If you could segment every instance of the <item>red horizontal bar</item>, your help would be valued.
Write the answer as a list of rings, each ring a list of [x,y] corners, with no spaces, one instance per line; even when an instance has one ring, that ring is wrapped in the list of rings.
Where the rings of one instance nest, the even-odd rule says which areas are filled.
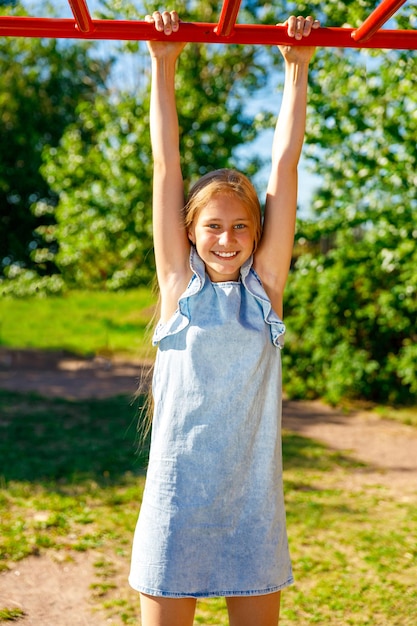
[[[84,33],[78,29],[74,20],[66,19],[22,17],[0,17],[0,36],[64,38],[102,40],[158,40],[169,39],[165,35],[156,33],[154,26],[142,21],[102,20],[93,20],[94,32]],[[295,41],[287,35],[285,26],[253,25],[236,25],[231,35],[226,37],[215,34],[216,24],[206,23],[182,23],[179,32],[169,35],[170,40],[205,43],[272,45],[283,44],[294,45]],[[417,49],[417,30],[381,30],[366,42],[356,42],[351,35],[354,29],[334,27],[314,29],[308,38],[297,41],[297,45],[345,48]]]
[[[361,26],[352,32],[352,37],[355,41],[360,42],[366,41],[368,39],[386,23],[398,10],[407,0],[383,0],[381,4],[371,13]]]
[[[72,11],[79,30],[86,33],[91,32],[94,30],[93,22],[87,5],[85,0],[68,0],[70,7]]]
[[[215,28],[216,33],[220,36],[229,36],[232,32],[236,23],[237,18],[240,8],[241,0],[224,0],[216,29]]]

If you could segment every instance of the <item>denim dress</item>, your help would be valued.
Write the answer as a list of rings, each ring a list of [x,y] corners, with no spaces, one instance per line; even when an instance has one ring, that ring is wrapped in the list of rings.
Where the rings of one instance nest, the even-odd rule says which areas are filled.
[[[179,303],[177,311],[167,323],[157,325],[154,336],[158,349],[153,378],[154,412],[149,462],[143,499],[134,538],[129,582],[134,589],[149,595],[171,597],[250,596],[275,592],[293,582],[287,539],[282,479],[281,432],[281,362],[280,355],[285,329],[283,322],[276,316],[250,260],[241,267],[240,281],[213,283],[205,272],[204,264],[193,247],[190,258],[193,276]]]

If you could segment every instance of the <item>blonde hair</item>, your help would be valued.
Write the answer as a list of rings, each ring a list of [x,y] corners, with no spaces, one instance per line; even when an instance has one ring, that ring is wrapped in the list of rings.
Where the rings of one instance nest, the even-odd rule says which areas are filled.
[[[255,188],[247,177],[241,173],[233,169],[223,168],[207,173],[196,182],[190,190],[188,196],[183,212],[183,220],[185,228],[188,230],[198,215],[201,209],[216,195],[233,195],[237,197],[248,210],[254,226],[254,251],[260,240],[262,232],[261,213],[261,209],[258,197]]]

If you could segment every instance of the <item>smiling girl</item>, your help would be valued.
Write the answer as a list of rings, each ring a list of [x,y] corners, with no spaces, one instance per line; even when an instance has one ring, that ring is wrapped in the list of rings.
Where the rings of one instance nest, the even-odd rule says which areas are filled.
[[[277,626],[279,617],[280,590],[293,582],[287,539],[282,480],[281,434],[281,364],[280,355],[285,329],[282,319],[283,293],[292,255],[297,197],[297,167],[304,138],[308,69],[313,47],[281,46],[286,72],[283,97],[273,144],[271,173],[268,185],[263,226],[259,201],[251,182],[237,171],[224,169],[207,174],[194,185],[185,201],[180,163],[178,124],[175,99],[175,65],[184,44],[171,41],[148,42],[152,61],[151,134],[154,164],[153,203],[154,246],[161,301],[161,318],[152,339],[158,348],[153,381],[154,410],[150,456],[144,495],[134,540],[130,584],[141,593],[142,626],[192,626],[197,597],[226,596],[231,626]],[[320,25],[310,17],[291,17],[286,22],[289,35],[298,41]],[[155,13],[145,19],[167,35],[181,28],[176,12]]]

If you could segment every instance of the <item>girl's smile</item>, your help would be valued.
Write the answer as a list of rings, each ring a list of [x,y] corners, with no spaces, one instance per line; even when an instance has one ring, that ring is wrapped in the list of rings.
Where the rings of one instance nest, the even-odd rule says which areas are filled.
[[[221,257],[227,258],[228,257],[232,257],[236,255],[236,253],[234,252],[226,253],[228,252],[217,252],[214,254],[216,254]]]
[[[253,252],[254,246],[255,228],[248,209],[238,199],[231,195],[219,194],[211,199],[201,210],[189,230],[189,238],[196,246],[197,252],[205,263],[207,272],[213,282],[225,282],[238,280],[240,268]]]

